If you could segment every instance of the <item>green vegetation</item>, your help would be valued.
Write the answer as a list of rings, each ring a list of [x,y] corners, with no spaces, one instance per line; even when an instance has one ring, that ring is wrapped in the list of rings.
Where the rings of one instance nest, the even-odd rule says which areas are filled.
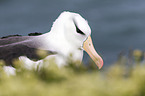
[[[141,64],[137,58],[137,57],[135,57],[135,61],[137,59],[137,64],[136,62],[131,64],[128,63],[129,59],[123,56],[116,62],[116,63],[111,66],[105,68],[100,70],[97,69],[97,67],[90,63],[91,64],[87,66],[79,65],[75,63],[71,63],[67,66],[62,68],[58,68],[54,62],[52,61],[50,65],[47,65],[47,61],[45,62],[43,67],[42,69],[38,71],[34,70],[27,70],[18,64],[16,64],[17,71],[17,75],[15,76],[7,76],[3,71],[1,66],[0,69],[0,96],[145,96],[145,64]],[[134,53],[136,54],[134,55],[138,54],[140,53]]]

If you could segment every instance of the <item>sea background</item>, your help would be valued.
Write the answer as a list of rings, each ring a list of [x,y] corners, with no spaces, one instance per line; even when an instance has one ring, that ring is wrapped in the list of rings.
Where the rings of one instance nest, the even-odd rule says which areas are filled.
[[[103,57],[105,66],[109,65],[116,61],[120,52],[125,52],[126,54],[129,50],[138,49],[144,51],[145,49],[145,42],[144,44],[145,38],[145,0],[0,0],[0,37],[10,35],[18,34],[22,35],[26,35],[29,33],[36,32],[40,32],[44,33],[50,31],[50,29],[54,20],[58,17],[61,12],[66,11],[76,12],[82,15],[88,21],[90,26],[92,30],[92,37],[95,48],[99,54]],[[86,53],[84,53],[84,58],[83,60],[86,64],[90,59]]]

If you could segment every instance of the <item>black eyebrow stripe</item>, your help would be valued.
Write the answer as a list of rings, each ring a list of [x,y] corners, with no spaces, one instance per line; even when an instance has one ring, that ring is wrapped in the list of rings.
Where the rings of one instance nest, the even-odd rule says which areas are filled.
[[[77,27],[76,23],[75,25],[77,33],[84,35],[86,35]]]

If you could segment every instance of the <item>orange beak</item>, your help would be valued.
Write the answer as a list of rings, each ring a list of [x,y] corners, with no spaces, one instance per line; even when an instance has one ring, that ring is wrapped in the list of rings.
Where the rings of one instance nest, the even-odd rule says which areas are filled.
[[[103,64],[103,60],[98,54],[94,48],[91,37],[90,35],[87,40],[84,42],[83,47],[83,48],[88,54],[98,67],[100,70],[102,68]]]

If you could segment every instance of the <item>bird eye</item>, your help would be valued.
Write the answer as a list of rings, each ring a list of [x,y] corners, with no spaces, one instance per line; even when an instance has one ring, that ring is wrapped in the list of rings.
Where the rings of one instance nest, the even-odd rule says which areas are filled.
[[[86,35],[78,28],[75,24],[77,33],[84,35]]]
[[[77,26],[75,22],[74,21],[77,33],[82,34],[80,35],[85,35]]]

